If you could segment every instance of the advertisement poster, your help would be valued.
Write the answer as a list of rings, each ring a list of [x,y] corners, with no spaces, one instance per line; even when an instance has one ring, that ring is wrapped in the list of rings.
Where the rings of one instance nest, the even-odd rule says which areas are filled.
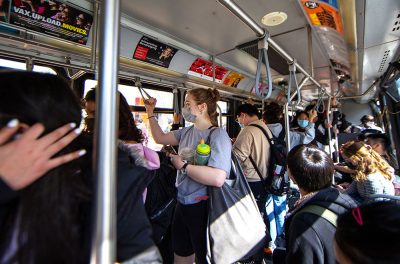
[[[344,32],[343,31],[339,13],[338,9],[322,1],[313,1],[301,0],[302,4],[304,10],[308,16],[310,21],[313,26],[319,26],[328,27],[333,29],[340,33]]]
[[[139,42],[134,52],[133,58],[140,60],[163,67],[168,68],[171,61],[173,57],[178,50],[174,48],[150,38],[143,36]]]
[[[200,78],[212,81],[213,79],[213,69],[212,62],[199,58],[197,58],[192,64],[188,72],[188,74],[193,76],[200,77]],[[217,83],[221,83],[223,78],[228,71],[228,70],[220,66],[216,65],[215,66],[215,80]]]
[[[21,26],[28,29],[54,36],[81,44],[86,44],[88,39],[93,19],[92,15],[88,13],[61,2],[53,0],[36,1],[30,0],[12,0],[10,12],[10,24]]]
[[[0,22],[8,22],[9,3],[9,0],[0,0]]]
[[[236,72],[231,72],[224,80],[224,84],[229,86],[234,87],[236,88],[241,80],[244,79],[244,76]]]

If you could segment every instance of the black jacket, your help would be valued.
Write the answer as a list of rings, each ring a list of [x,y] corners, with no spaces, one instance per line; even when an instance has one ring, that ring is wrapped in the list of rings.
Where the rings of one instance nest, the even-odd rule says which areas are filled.
[[[305,263],[310,264],[315,263],[336,264],[333,248],[333,241],[336,228],[329,222],[325,219],[315,214],[304,212],[299,213],[299,211],[308,205],[317,205],[326,208],[339,215],[345,212],[351,208],[358,206],[350,196],[339,192],[336,188],[330,187],[320,191],[294,208],[288,215],[286,221],[285,226],[287,246],[286,252],[286,263],[294,263],[298,264]]]

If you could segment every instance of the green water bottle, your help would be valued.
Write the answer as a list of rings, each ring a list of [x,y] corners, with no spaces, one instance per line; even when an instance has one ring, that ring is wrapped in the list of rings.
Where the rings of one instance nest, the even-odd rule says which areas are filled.
[[[204,143],[204,139],[201,139],[200,141],[200,145],[199,143],[196,148],[196,152],[195,156],[194,161],[196,165],[207,165],[210,155],[210,146]]]

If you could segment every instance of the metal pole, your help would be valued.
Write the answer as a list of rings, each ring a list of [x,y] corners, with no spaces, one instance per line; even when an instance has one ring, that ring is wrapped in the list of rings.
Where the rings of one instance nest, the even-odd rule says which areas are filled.
[[[331,134],[331,130],[329,127],[327,131],[328,132],[328,136],[329,144],[328,143],[329,149],[329,153],[331,158],[333,158],[333,156],[331,144],[332,137]],[[330,111],[331,101],[329,96],[327,106],[326,112],[327,110],[327,123],[330,124]],[[316,127],[315,129],[317,129]]]
[[[285,102],[284,109],[285,126],[286,138],[287,149],[289,152],[291,148],[290,135],[290,130],[289,115],[288,111],[289,107],[289,104]]]
[[[237,4],[230,0],[217,0],[247,25],[255,32],[258,37],[262,37],[266,35],[267,31],[263,28],[258,25],[256,21],[255,21],[238,6]],[[284,58],[289,62],[294,62],[294,58],[293,58],[273,40],[270,38],[268,38],[268,42],[274,50],[280,54]],[[321,85],[302,67],[297,63],[295,63],[296,69],[305,75],[305,76],[310,78],[310,80],[319,88],[326,92],[325,93],[329,95]]]
[[[308,81],[309,77],[305,76],[301,81],[299,84],[299,92],[303,86],[304,86],[307,81]],[[290,97],[290,101],[292,101],[297,94],[297,90],[295,91],[294,91],[292,95]]]
[[[217,108],[219,113],[219,126],[222,127],[222,111],[221,107],[217,104]]]
[[[309,62],[309,69],[311,77],[314,77],[314,69],[313,52],[312,34],[311,26],[309,24],[307,27],[308,40],[308,44]]]
[[[359,95],[352,96],[348,96],[340,97],[340,100],[354,99],[358,99],[361,98],[367,94],[374,88],[375,88],[376,83],[380,80],[378,79],[376,80],[375,80],[371,86],[363,93]]]
[[[95,162],[95,174],[97,178],[95,228],[94,237],[92,241],[91,264],[109,264],[115,262],[116,250],[116,182],[117,130],[118,126],[117,107],[117,95],[119,43],[120,0],[105,0],[101,2],[101,12],[102,18],[100,23],[101,27],[99,62],[99,73],[98,78],[99,87],[97,90],[96,111],[97,115],[96,119]]]
[[[91,69],[96,70],[97,63],[97,45],[98,35],[99,29],[98,31],[99,21],[99,2],[96,0],[95,0],[93,4],[94,11],[93,24],[92,39],[91,52],[91,61],[90,65]]]
[[[33,71],[34,64],[33,59],[29,57],[26,61],[26,71],[31,72]]]
[[[336,163],[339,163],[340,161],[339,156],[339,152],[338,137],[337,129],[337,125],[336,123],[334,127],[335,143],[335,154],[336,152],[335,159]]]
[[[266,32],[263,28],[259,26],[257,22],[253,20],[250,16],[241,9],[237,4],[230,0],[217,0],[228,9],[235,15],[240,19],[247,25],[256,33],[258,37],[260,37],[264,36]]]

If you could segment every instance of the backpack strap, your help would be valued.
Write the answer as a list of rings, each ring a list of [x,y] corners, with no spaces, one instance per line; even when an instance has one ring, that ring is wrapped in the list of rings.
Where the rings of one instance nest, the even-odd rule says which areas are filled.
[[[207,128],[211,130],[209,134],[206,142],[204,143],[210,146],[211,147],[210,143],[211,139],[211,136],[213,132],[218,128],[216,127],[212,125],[213,126],[208,127],[210,128]]]
[[[265,180],[262,176],[260,170],[259,171],[258,167],[255,162],[251,156],[250,154],[249,157],[249,158],[261,181],[266,191],[268,191],[268,189]],[[248,126],[253,126],[258,128],[263,132],[267,139],[270,145],[274,143],[271,142],[271,140],[268,135],[268,134],[264,128],[260,126],[255,124],[252,124]]]
[[[278,134],[278,139],[283,140],[285,140],[285,130],[283,127],[282,129],[279,135]]]
[[[337,221],[338,215],[332,211],[328,209],[318,205],[307,205],[298,212],[299,213],[310,213],[319,216],[323,218],[333,225],[335,228],[337,225]]]
[[[270,145],[273,145],[274,144],[269,136],[267,132],[262,126],[255,124],[251,124],[248,126],[251,126],[259,128],[264,134],[268,141]]]

